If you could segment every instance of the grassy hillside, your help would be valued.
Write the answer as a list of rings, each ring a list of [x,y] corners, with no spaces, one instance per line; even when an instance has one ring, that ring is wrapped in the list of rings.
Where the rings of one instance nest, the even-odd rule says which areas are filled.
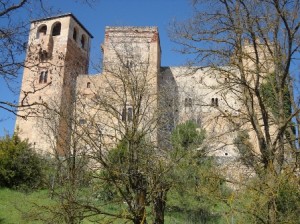
[[[42,221],[38,220],[36,215],[42,213],[40,208],[44,205],[55,205],[55,201],[51,200],[48,191],[44,190],[33,192],[28,194],[12,190],[6,189],[0,189],[0,224],[34,224],[45,223]],[[165,224],[185,224],[202,223],[196,218],[191,216],[191,214],[183,214],[182,212],[173,210],[169,208],[166,215],[165,220]],[[90,220],[84,220],[84,224],[94,223],[92,220],[99,220],[100,217],[94,217]],[[107,207],[107,209],[112,211],[118,209],[113,206]],[[117,220],[113,223],[124,223],[126,222],[121,220]],[[105,223],[105,219],[103,216],[100,223]],[[151,223],[151,220],[148,221]],[[99,221],[95,223],[99,223]]]

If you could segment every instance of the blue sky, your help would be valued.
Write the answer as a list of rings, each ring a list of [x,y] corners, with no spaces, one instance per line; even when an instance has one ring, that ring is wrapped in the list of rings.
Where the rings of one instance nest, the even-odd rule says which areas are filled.
[[[58,13],[66,13],[70,12],[74,14],[83,25],[91,32],[94,37],[91,47],[91,60],[96,63],[100,63],[100,44],[103,42],[105,26],[157,26],[159,30],[162,53],[162,66],[176,66],[185,64],[187,58],[180,54],[175,52],[176,45],[169,40],[168,33],[169,24],[174,20],[183,20],[191,16],[192,12],[192,8],[190,4],[190,0],[98,0],[90,6],[85,5],[79,2],[81,1],[67,0],[53,0],[49,1],[45,1],[45,7],[53,7],[54,11]],[[15,116],[0,109],[0,136],[13,133],[15,121]],[[20,87],[21,74],[20,77],[13,86],[13,91],[8,90],[6,83],[0,80],[0,92],[1,100],[17,101]],[[95,73],[91,68],[89,73]]]

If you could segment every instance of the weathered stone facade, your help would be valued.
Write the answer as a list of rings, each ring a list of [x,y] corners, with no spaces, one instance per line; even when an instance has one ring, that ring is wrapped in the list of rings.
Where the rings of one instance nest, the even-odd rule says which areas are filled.
[[[235,158],[238,154],[233,143],[237,129],[228,122],[228,116],[231,120],[238,120],[242,105],[236,96],[227,91],[224,87],[228,81],[226,77],[220,76],[216,70],[208,68],[184,67],[160,67],[161,53],[158,29],[154,27],[107,27],[104,42],[102,46],[103,54],[103,63],[102,74],[96,75],[87,75],[91,35],[72,14],[70,14],[33,21],[31,25],[20,99],[20,106],[24,99],[34,106],[21,111],[16,123],[19,134],[23,139],[28,138],[37,150],[51,153],[54,148],[59,155],[64,154],[67,150],[72,138],[71,129],[75,126],[81,128],[81,134],[87,129],[91,130],[98,128],[109,136],[106,141],[112,143],[121,135],[123,130],[133,125],[132,115],[136,113],[137,107],[144,115],[136,121],[142,131],[147,129],[152,140],[163,147],[162,142],[169,137],[172,130],[177,124],[189,120],[194,120],[200,127],[207,130],[206,145],[210,150],[209,154],[224,158]],[[132,87],[133,83],[137,83],[140,89],[136,90]],[[60,23],[60,29],[54,27]]]
[[[33,106],[29,108],[20,108],[19,113],[20,117],[17,118],[16,124],[20,137],[24,139],[27,137],[37,150],[44,152],[48,152],[52,149],[53,142],[59,143],[56,145],[61,145],[59,151],[63,150],[63,143],[68,138],[67,133],[67,115],[72,114],[72,103],[76,86],[76,78],[78,74],[87,73],[88,69],[89,59],[90,43],[91,35],[72,14],[68,14],[34,21],[31,24],[26,58],[20,97],[20,107],[25,101]],[[61,117],[54,116],[46,109],[52,107]],[[45,122],[45,118],[49,119],[54,126],[50,127]],[[56,128],[56,135],[51,134],[50,129]]]

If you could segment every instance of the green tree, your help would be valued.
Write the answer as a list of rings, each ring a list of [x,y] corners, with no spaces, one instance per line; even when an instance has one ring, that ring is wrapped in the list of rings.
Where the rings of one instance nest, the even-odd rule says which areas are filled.
[[[170,177],[172,181],[172,187],[169,193],[169,198],[168,205],[171,210],[179,212],[182,214],[186,215],[187,220],[192,223],[214,223],[219,219],[220,215],[214,211],[215,199],[220,197],[223,193],[223,182],[219,175],[213,158],[206,156],[206,149],[203,143],[205,136],[205,131],[197,128],[197,125],[192,121],[187,121],[187,122],[177,125],[172,134],[171,138],[173,147],[172,155],[174,163],[176,163]]]
[[[0,187],[16,188],[25,187],[31,189],[35,189],[41,186],[43,179],[43,164],[42,160],[38,154],[33,150],[26,140],[24,141],[20,140],[20,139],[16,133],[12,137],[8,136],[5,137],[0,140]]]
[[[197,128],[197,124],[196,124],[192,121],[188,121],[182,124],[177,125],[175,129],[173,131],[171,137],[171,141],[174,148],[177,149],[193,150],[199,148],[203,142],[205,138],[205,132],[203,129],[199,130]]]

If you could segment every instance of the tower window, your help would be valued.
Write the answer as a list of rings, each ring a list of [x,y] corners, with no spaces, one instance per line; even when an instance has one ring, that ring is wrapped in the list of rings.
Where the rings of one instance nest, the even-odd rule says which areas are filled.
[[[48,55],[47,51],[43,50],[39,52],[40,60],[43,61],[47,59]]]
[[[54,24],[52,32],[52,36],[59,36],[61,32],[61,24],[62,23],[58,22]]]
[[[185,107],[192,107],[192,98],[185,98]]]
[[[86,39],[84,35],[82,35],[81,40],[81,46],[84,50],[85,46],[85,44],[86,40],[84,39]]]
[[[218,103],[218,98],[212,98],[211,101],[211,106],[218,107],[219,106]]]
[[[47,83],[48,73],[48,71],[42,71],[40,74],[39,79],[39,83]]]
[[[86,120],[82,118],[79,119],[79,124],[82,125],[86,124]]]
[[[127,117],[129,122],[131,122],[133,118],[133,111],[132,107],[129,107],[128,110],[128,116]]]
[[[38,39],[42,36],[45,36],[47,32],[47,26],[45,25],[41,25],[38,29],[37,35],[37,39]]]
[[[90,82],[87,82],[87,88],[90,88],[91,84]]]
[[[77,40],[77,30],[78,29],[74,28],[73,33],[73,38],[76,42]]]
[[[124,108],[123,107],[122,114],[122,121],[126,122],[125,121],[131,122],[133,119],[133,110],[132,106],[128,106]]]

